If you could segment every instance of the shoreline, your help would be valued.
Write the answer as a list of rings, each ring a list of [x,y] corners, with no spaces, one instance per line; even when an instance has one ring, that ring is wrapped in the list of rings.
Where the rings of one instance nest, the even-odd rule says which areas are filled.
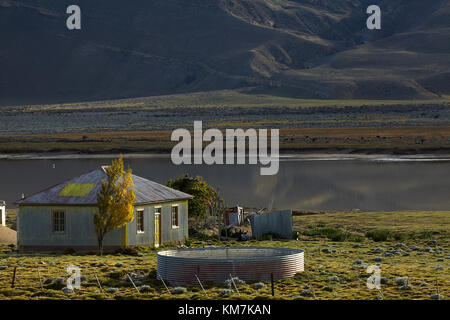
[[[400,150],[396,149],[390,150],[377,150],[369,149],[363,150],[345,149],[341,150],[331,149],[323,149],[319,150],[280,150],[280,161],[290,161],[301,160],[305,161],[324,160],[357,160],[380,161],[450,161],[450,150],[446,149],[414,150]],[[163,159],[170,158],[170,152],[127,152],[114,151],[112,152],[87,152],[83,153],[77,152],[34,152],[12,153],[0,153],[0,160],[62,160],[85,159],[110,159],[119,157],[121,154],[126,159]]]

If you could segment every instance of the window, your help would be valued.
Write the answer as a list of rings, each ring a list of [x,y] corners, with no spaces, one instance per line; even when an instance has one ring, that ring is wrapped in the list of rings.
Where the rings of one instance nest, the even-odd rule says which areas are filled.
[[[172,216],[171,214],[172,222],[172,228],[178,228],[179,226],[179,219],[178,210],[178,206],[172,206]]]
[[[143,233],[144,231],[144,210],[138,210],[136,214],[136,218],[137,232],[139,233]]]
[[[66,232],[65,231],[65,212],[63,211],[53,211],[52,218],[52,224],[53,232],[62,233]]]

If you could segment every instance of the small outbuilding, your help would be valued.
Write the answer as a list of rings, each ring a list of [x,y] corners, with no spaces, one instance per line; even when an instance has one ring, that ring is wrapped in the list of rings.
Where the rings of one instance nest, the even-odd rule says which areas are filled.
[[[243,207],[237,206],[236,207],[228,208],[224,210],[224,222],[225,226],[238,226],[243,224],[244,218],[243,211],[244,213]]]
[[[78,251],[96,251],[98,247],[93,219],[94,213],[98,210],[97,203],[97,196],[101,187],[101,181],[107,179],[104,166],[20,200],[16,203],[19,207],[17,218],[18,242],[18,249],[24,251],[59,251],[72,248]],[[136,198],[134,209],[135,216],[132,222],[127,224],[127,227],[113,230],[106,234],[104,241],[104,250],[112,250],[120,248],[125,238],[128,246],[157,246],[166,243],[184,242],[188,235],[188,201],[193,196],[132,174],[133,187]]]

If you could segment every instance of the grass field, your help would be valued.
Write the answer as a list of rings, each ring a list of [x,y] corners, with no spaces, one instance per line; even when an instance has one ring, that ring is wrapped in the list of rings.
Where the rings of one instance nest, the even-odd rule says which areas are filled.
[[[318,100],[290,98],[259,94],[251,94],[241,91],[219,91],[128,99],[65,104],[7,107],[0,109],[0,114],[4,124],[0,130],[0,153],[58,152],[73,153],[134,152],[169,153],[175,143],[170,140],[173,129],[180,128],[193,129],[193,121],[202,119],[204,128],[218,128],[222,130],[229,128],[280,128],[280,151],[294,152],[338,149],[377,152],[388,151],[421,153],[425,150],[450,150],[450,130],[448,124],[450,120],[449,97],[436,100]]]
[[[276,240],[269,236],[264,239],[241,242],[232,240],[220,242],[211,238],[191,238],[186,244],[191,247],[201,247],[205,245],[232,246],[261,246],[299,248],[305,250],[305,272],[275,283],[275,297],[271,296],[270,284],[266,282],[263,288],[257,289],[250,283],[238,285],[240,296],[235,292],[229,295],[222,295],[223,284],[205,284],[207,297],[198,286],[187,287],[187,292],[180,294],[169,294],[161,281],[156,279],[156,250],[152,248],[139,248],[140,256],[131,256],[119,254],[100,256],[83,254],[67,255],[45,254],[23,254],[9,253],[10,248],[4,248],[0,258],[0,299],[195,299],[381,299],[429,299],[438,292],[448,300],[450,296],[450,277],[448,272],[450,255],[449,212],[400,212],[390,213],[337,212],[294,217],[294,230],[299,233],[299,240]],[[61,289],[65,284],[54,283],[55,279],[67,277],[65,270],[70,264],[81,267],[81,275],[85,277],[82,282],[82,288],[66,295]],[[365,284],[369,275],[366,271],[367,266],[380,264],[382,281],[381,291],[369,290]],[[138,286],[142,292],[138,293],[127,279],[127,273],[139,282]],[[117,287],[117,292],[101,293],[95,275],[96,273],[104,291]],[[17,266],[15,287],[11,288],[13,266]],[[400,284],[402,277],[408,277],[407,287]],[[43,290],[39,285],[38,268],[42,278]],[[388,235],[386,240],[374,237]],[[157,250],[173,248],[169,246]]]

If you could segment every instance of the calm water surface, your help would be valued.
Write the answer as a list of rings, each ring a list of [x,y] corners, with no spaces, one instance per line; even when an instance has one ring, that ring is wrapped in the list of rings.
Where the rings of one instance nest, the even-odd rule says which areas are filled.
[[[315,160],[285,159],[280,162],[279,174],[275,176],[259,176],[259,165],[225,165],[221,166],[189,165],[176,166],[171,163],[170,158],[137,158],[126,160],[126,164],[133,168],[133,173],[157,182],[164,184],[170,179],[185,173],[203,176],[207,182],[218,188],[228,205],[240,204],[244,206],[325,210],[349,210],[357,208],[363,210],[450,210],[450,161],[397,161],[339,160]],[[14,207],[13,202],[21,197],[22,193],[29,195],[73,177],[89,171],[101,165],[110,163],[110,159],[60,159],[58,160],[0,160],[0,199],[6,200],[8,208]]]

